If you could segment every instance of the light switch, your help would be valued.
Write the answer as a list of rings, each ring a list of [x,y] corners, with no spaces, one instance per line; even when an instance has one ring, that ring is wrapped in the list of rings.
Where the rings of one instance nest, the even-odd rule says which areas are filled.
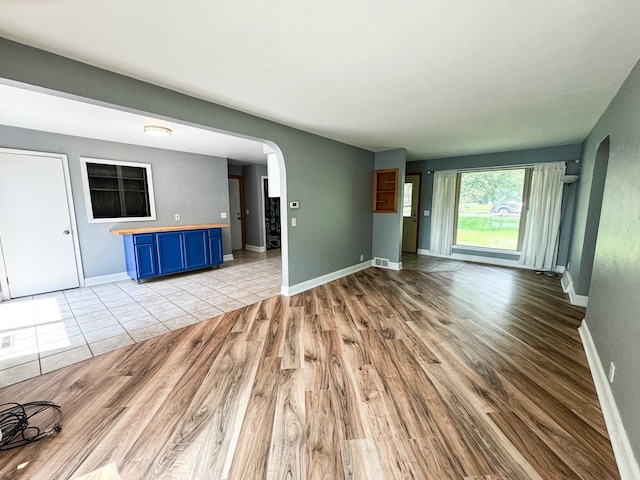
[[[294,227],[297,225],[297,220],[296,218],[292,218],[291,221],[291,226]]]
[[[221,217],[222,219],[226,219],[227,217],[227,213],[225,212],[221,212]]]

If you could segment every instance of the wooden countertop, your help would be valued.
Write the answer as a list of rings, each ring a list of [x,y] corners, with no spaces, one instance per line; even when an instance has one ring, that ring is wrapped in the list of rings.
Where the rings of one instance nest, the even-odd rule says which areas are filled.
[[[110,229],[110,233],[118,235],[149,233],[164,232],[175,231],[190,230],[216,228],[226,228],[230,226],[227,224],[194,224],[190,225],[184,225],[162,226],[140,227],[136,228]]]

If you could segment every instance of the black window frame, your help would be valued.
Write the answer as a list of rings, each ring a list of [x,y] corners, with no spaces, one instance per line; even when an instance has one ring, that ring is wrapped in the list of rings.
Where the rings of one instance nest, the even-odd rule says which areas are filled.
[[[153,192],[153,184],[150,164],[142,163],[100,159],[82,157],[81,161],[86,204],[89,223],[95,223],[143,221],[156,220],[155,204]]]

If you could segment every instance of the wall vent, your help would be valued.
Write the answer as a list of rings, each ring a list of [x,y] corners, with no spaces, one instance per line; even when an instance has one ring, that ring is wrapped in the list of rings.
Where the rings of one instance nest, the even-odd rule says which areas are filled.
[[[388,268],[389,263],[389,259],[382,258],[378,257],[374,257],[374,266],[380,267],[384,267]]]
[[[14,343],[14,335],[3,336],[0,345],[0,349],[3,349],[13,347]]]

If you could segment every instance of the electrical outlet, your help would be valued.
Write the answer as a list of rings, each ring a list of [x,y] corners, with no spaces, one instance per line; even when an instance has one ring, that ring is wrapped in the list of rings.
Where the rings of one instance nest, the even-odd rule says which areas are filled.
[[[295,218],[291,218],[291,226],[293,227],[297,226],[297,219]]]
[[[614,379],[615,371],[615,366],[613,362],[611,362],[610,365],[609,369],[608,378],[610,383],[613,383]]]
[[[227,217],[227,213],[225,212],[221,212],[221,219],[226,219]]]
[[[176,221],[180,221],[181,217],[180,214],[176,213],[175,215],[175,219]]]
[[[430,211],[428,210],[424,210],[424,216],[426,217],[430,216]]]

